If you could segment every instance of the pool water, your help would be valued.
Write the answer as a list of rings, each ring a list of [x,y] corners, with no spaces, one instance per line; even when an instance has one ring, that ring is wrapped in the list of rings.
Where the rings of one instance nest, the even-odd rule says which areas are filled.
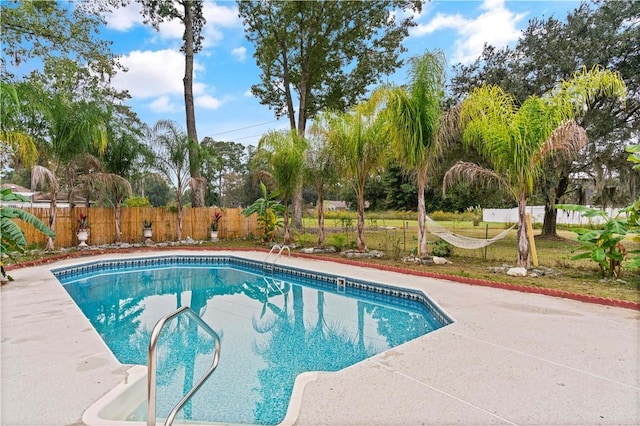
[[[160,318],[182,306],[189,306],[221,336],[221,358],[217,369],[179,414],[177,418],[190,421],[256,424],[276,424],[284,420],[296,377],[305,371],[336,371],[446,325],[446,317],[420,298],[392,296],[370,291],[365,282],[336,286],[334,277],[279,270],[265,273],[258,267],[230,262],[206,264],[177,261],[139,266],[119,265],[55,274],[121,363],[146,365],[149,339],[153,327]],[[157,418],[165,418],[173,407],[210,366],[213,354],[213,339],[186,316],[179,316],[169,322],[160,336],[158,347]],[[145,420],[146,404],[134,412],[128,420]]]

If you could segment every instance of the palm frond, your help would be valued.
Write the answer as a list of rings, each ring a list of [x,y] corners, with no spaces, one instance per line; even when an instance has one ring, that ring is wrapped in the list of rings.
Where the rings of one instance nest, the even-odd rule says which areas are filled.
[[[517,195],[515,191],[502,176],[494,171],[471,162],[457,161],[445,174],[443,180],[442,189],[443,195],[446,195],[446,190],[458,182],[465,182],[474,185],[486,186],[494,184],[506,190],[517,200]]]
[[[565,154],[567,158],[572,158],[588,143],[588,137],[585,129],[573,120],[569,120],[555,129],[547,140],[540,148],[536,161],[558,153]]]
[[[43,166],[37,165],[32,168],[31,173],[31,189],[35,190],[41,185],[49,188],[50,192],[58,192],[58,180],[54,173],[49,169]]]

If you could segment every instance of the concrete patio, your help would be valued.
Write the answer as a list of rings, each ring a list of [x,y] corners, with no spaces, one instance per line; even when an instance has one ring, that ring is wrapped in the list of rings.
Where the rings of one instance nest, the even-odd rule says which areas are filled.
[[[306,373],[297,382],[285,423],[304,425],[482,425],[493,424],[532,425],[640,425],[640,312],[564,299],[389,272],[319,260],[292,258],[278,262],[317,271],[327,271],[366,280],[422,289],[454,319],[455,323],[380,354],[336,373]],[[15,281],[1,287],[1,392],[0,423],[5,426],[22,425],[80,425],[88,408],[126,378],[128,367],[119,364],[85,317],[51,273],[49,269],[104,258],[150,256],[145,253],[108,255],[69,260],[11,271]],[[242,256],[262,260],[266,253],[217,251],[211,254]],[[175,250],[161,255],[193,253],[185,250]]]

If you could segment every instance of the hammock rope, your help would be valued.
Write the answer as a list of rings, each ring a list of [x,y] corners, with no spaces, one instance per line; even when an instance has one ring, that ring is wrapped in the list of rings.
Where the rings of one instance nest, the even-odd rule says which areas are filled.
[[[445,241],[453,245],[453,246],[465,249],[477,249],[485,247],[493,243],[506,237],[508,234],[516,225],[514,225],[495,236],[488,239],[483,239],[463,236],[451,232],[429,217],[425,215],[428,228],[430,232]]]

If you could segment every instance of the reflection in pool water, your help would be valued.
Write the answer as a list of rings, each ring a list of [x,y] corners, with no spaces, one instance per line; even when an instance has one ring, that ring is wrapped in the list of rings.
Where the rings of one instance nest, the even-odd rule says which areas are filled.
[[[277,273],[264,275],[261,271],[235,265],[208,266],[176,264],[106,272],[96,275],[70,275],[59,279],[121,363],[146,365],[149,339],[153,327],[160,317],[186,304],[221,335],[222,347],[218,369],[183,409],[178,418],[199,421],[263,424],[276,424],[284,420],[295,378],[304,371],[336,371],[445,325],[424,303],[404,298],[385,296],[354,288],[346,288],[343,295],[334,285],[307,277]],[[179,316],[167,324],[158,344],[158,418],[163,418],[201,376],[211,363],[213,340],[185,316]],[[132,414],[129,420],[145,420],[146,404]]]

